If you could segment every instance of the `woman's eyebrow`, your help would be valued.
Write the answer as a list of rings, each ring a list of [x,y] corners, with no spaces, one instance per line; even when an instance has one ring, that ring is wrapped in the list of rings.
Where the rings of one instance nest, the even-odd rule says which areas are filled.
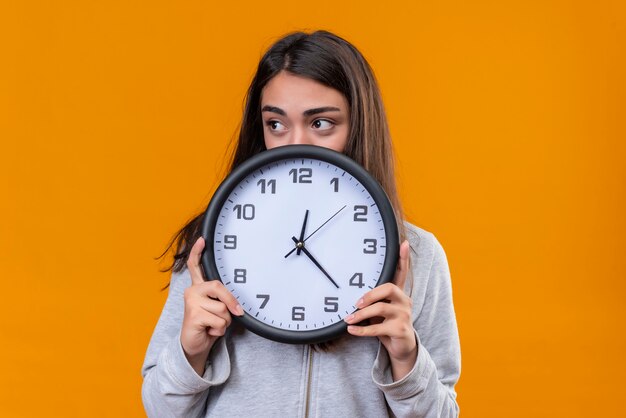
[[[328,107],[324,107],[309,109],[303,112],[303,116],[309,116],[321,113],[328,112],[337,111],[341,111],[341,109],[334,107],[326,106]]]
[[[321,107],[309,109],[303,112],[303,116],[307,117],[313,115],[326,112],[337,112],[342,110],[338,108],[330,106]],[[286,112],[280,108],[273,106],[267,105],[262,107],[261,112],[270,112],[278,114],[286,117]]]
[[[261,108],[262,112],[269,112],[276,113],[283,116],[286,116],[286,112],[278,107],[266,105]]]

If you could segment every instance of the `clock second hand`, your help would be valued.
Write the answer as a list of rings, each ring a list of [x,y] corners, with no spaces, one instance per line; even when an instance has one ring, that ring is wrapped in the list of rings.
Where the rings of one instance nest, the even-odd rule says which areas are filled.
[[[305,254],[322,272],[332,283],[334,285],[339,289],[339,287],[335,281],[332,278],[319,263],[305,247],[304,242],[296,240],[298,239],[292,236],[292,240],[296,243],[298,249],[301,249]]]
[[[304,243],[307,240],[325,225],[338,214],[344,209],[348,206],[346,205],[345,205],[335,213],[315,230],[300,242]],[[285,255],[285,259],[286,258],[299,248],[297,246],[294,248]],[[307,213],[308,215],[308,211],[307,209]]]

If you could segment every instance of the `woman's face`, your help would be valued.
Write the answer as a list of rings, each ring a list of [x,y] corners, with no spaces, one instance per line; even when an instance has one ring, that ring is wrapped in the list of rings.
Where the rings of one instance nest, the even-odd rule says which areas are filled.
[[[349,129],[349,110],[346,98],[338,91],[313,80],[282,71],[268,82],[262,91],[261,106],[263,125],[264,141],[267,149],[285,145],[300,144],[307,144],[321,146],[332,149],[339,152],[343,152],[347,144]]]

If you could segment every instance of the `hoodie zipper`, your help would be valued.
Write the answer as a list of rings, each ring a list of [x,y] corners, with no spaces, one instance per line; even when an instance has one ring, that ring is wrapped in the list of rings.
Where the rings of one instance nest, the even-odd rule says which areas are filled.
[[[311,378],[312,370],[312,350],[310,346],[307,346],[308,354],[308,360],[306,372],[307,377],[305,378],[307,379],[305,391],[305,413],[304,417],[307,418],[308,416],[309,410]]]

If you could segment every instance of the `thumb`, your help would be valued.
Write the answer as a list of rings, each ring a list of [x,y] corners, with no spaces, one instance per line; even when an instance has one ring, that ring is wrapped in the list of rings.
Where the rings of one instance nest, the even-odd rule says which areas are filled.
[[[187,261],[187,267],[189,271],[191,276],[192,284],[198,284],[204,282],[202,271],[200,267],[200,260],[202,252],[205,246],[205,242],[203,238],[199,237],[192,247]]]
[[[394,278],[393,283],[397,286],[404,291],[405,284],[409,266],[409,242],[406,240],[401,243],[399,251],[399,257],[395,275]]]

